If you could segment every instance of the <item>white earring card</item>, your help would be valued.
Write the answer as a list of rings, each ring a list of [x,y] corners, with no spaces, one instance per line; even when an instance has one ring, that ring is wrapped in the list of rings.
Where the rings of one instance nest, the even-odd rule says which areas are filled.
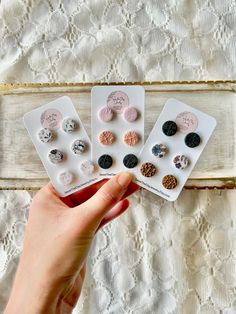
[[[91,142],[76,111],[70,98],[66,96],[57,99],[25,114],[23,118],[24,124],[44,166],[51,180],[54,187],[61,196],[67,196],[97,181],[98,181],[97,167],[91,160]]]
[[[216,126],[216,119],[186,104],[175,99],[169,99],[166,103],[147,140],[139,155],[139,167],[134,169],[136,180],[139,185],[164,198],[170,201],[176,200],[192,171],[203,150],[212,134]]]
[[[94,163],[98,164],[99,172],[99,177],[110,177],[123,170],[127,170],[131,172],[138,166],[138,155],[144,143],[144,117],[145,95],[143,87],[135,85],[97,86],[92,88],[91,95],[91,113],[92,135],[92,158]]]

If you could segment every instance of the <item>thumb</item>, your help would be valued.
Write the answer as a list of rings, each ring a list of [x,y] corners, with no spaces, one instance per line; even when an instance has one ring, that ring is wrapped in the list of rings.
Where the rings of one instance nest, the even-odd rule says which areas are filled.
[[[96,227],[100,222],[106,213],[117,203],[118,203],[126,191],[133,178],[132,174],[128,172],[121,172],[106,182],[91,198],[82,204],[76,207],[76,210],[85,216],[88,224]]]

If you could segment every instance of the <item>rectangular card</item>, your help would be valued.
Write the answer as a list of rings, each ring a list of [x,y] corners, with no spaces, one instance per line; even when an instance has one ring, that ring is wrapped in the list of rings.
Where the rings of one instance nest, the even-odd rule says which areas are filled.
[[[168,200],[173,201],[177,199],[183,187],[191,173],[194,167],[216,126],[216,119],[175,99],[168,99],[146,142],[139,155],[139,167],[134,169],[136,180],[139,185]]]
[[[123,170],[128,170],[132,172],[137,165],[137,156],[141,149],[144,143],[144,116],[145,94],[143,86],[133,85],[120,86],[96,86],[92,88],[91,95],[92,143],[92,155],[93,161],[99,166],[99,175],[102,177],[110,177]]]
[[[26,128],[43,164],[51,180],[54,187],[61,196],[66,196],[71,194],[78,190],[98,181],[97,167],[91,162],[91,142],[76,111],[70,98],[66,96],[64,96],[42,106],[25,114],[23,120]]]

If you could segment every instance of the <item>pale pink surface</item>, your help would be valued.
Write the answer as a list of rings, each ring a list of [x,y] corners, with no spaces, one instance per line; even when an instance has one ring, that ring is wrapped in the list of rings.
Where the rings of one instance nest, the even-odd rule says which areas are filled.
[[[124,119],[128,122],[132,122],[136,120],[138,116],[138,113],[135,107],[127,107],[124,111]]]
[[[105,106],[101,108],[98,113],[99,118],[104,122],[108,122],[112,120],[113,116],[113,112],[109,107]]]

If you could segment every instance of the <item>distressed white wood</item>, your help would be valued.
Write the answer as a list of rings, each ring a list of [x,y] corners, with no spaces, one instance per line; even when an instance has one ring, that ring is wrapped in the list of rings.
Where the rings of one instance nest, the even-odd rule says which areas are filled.
[[[218,123],[215,131],[205,150],[199,160],[195,168],[187,185],[191,187],[218,186],[225,186],[232,187],[236,186],[236,82],[229,82],[227,83],[196,83],[143,84],[146,92],[145,135],[147,136],[155,122],[166,100],[171,97],[176,98],[215,117]],[[87,84],[85,85],[60,85],[56,86],[50,85],[41,86],[37,85],[25,86],[10,86],[4,85],[0,86],[0,188],[37,188],[43,185],[48,180],[47,175],[23,125],[22,118],[25,113],[43,104],[63,95],[68,95],[72,100],[90,136],[90,92],[92,85]]]

